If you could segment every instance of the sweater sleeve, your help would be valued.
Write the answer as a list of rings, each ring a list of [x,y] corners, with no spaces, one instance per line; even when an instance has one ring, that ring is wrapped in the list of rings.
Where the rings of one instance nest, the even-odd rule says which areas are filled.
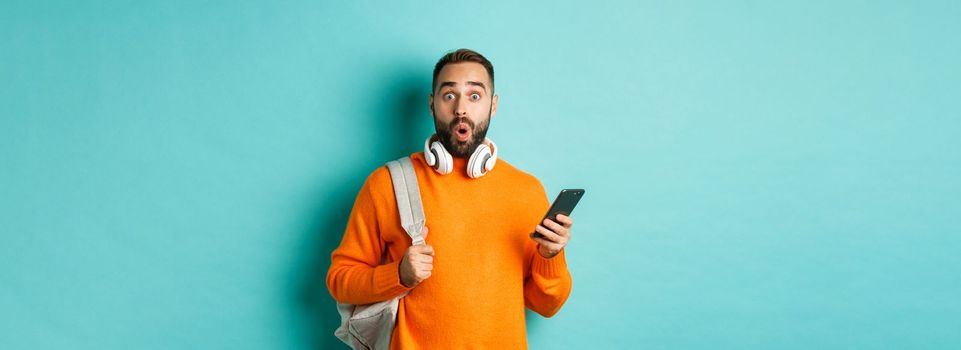
[[[566,301],[572,289],[572,278],[566,264],[565,249],[549,260],[541,256],[537,250],[537,244],[532,241],[528,241],[526,253],[530,262],[530,272],[524,283],[524,289],[525,305],[532,310],[545,317],[551,317],[557,313]],[[531,188],[537,189],[531,202],[540,202],[531,216],[533,221],[539,220],[542,213],[548,210],[550,203],[543,185],[537,180],[532,178]]]
[[[344,235],[340,244],[331,254],[331,264],[325,281],[332,296],[337,302],[352,304],[367,304],[387,300],[397,296],[410,289],[400,283],[399,274],[399,261],[381,264],[386,245],[381,236],[377,218],[377,208],[371,189],[373,174],[367,180],[359,192],[352,208]]]
[[[530,275],[525,281],[524,289],[525,305],[532,310],[545,317],[551,317],[557,313],[569,297],[572,287],[572,277],[567,267],[564,249],[553,258],[547,259],[540,255],[535,247],[532,251],[531,271]]]

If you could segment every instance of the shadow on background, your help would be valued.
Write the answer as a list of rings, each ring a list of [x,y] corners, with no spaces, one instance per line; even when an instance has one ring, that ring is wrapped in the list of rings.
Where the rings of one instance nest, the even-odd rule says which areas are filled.
[[[423,67],[406,66],[385,78],[385,91],[375,96],[392,96],[381,103],[373,105],[368,116],[374,119],[375,125],[382,125],[380,134],[371,133],[368,138],[358,143],[363,147],[354,151],[359,159],[351,164],[357,164],[356,168],[343,171],[337,184],[325,193],[320,193],[313,211],[317,221],[307,223],[306,241],[293,254],[303,254],[307,257],[296,261],[306,261],[308,266],[293,266],[300,281],[295,284],[297,298],[293,312],[305,315],[299,319],[307,320],[307,341],[317,349],[349,349],[332,334],[341,322],[336,305],[327,288],[325,278],[330,265],[330,255],[341,241],[355,197],[369,174],[376,169],[368,165],[380,166],[391,160],[416,152],[422,147],[422,142],[433,129],[427,99],[431,81],[429,73],[425,74]]]

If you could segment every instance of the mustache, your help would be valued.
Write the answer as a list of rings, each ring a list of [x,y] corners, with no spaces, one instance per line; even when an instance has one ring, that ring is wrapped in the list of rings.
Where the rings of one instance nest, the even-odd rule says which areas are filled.
[[[449,123],[448,128],[450,130],[455,130],[458,124],[463,123],[467,124],[472,130],[476,130],[475,125],[473,121],[466,117],[459,117],[455,118]]]

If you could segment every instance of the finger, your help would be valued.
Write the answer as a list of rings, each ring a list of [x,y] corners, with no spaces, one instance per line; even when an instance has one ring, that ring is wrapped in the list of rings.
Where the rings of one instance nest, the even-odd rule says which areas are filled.
[[[543,246],[548,247],[554,244],[554,243],[550,241],[543,238],[536,237],[532,237],[532,240]]]
[[[419,276],[415,276],[416,279],[418,284],[424,281],[430,277],[431,273],[430,271],[427,271],[425,272]]]
[[[569,227],[573,225],[573,221],[571,217],[562,214],[558,214],[556,218],[557,219],[556,221],[564,225],[564,226],[569,228]]]
[[[425,262],[425,258],[431,256],[424,254],[415,254],[411,256],[409,260],[410,260],[412,264],[417,264]]]
[[[426,239],[429,231],[427,227],[425,226],[422,231],[422,235],[424,239]]]
[[[557,243],[562,244],[566,243],[570,237],[570,231],[563,227],[555,226],[555,229],[552,230],[545,227],[544,229],[549,231],[553,233],[556,237],[549,237],[549,239]]]
[[[432,246],[426,244],[424,245],[419,246],[415,246],[411,249],[415,249],[415,253],[416,252],[420,254],[429,255],[431,256],[434,255],[434,251]]]
[[[544,235],[547,240],[553,242],[560,243],[562,238],[556,233],[544,227],[545,226],[538,225],[535,229],[535,231]]]
[[[556,232],[564,228],[563,227],[563,226],[554,221],[549,219],[545,219],[543,223],[544,226]]]
[[[562,237],[568,238],[570,235],[568,226],[563,226],[553,221],[545,220],[547,227],[557,234]]]
[[[545,220],[545,224],[544,226],[548,228],[560,236],[565,238],[569,236],[568,228],[562,226],[556,222],[547,220]]]
[[[563,248],[563,245],[554,243],[540,238],[535,238],[534,240],[539,244],[544,247],[551,251],[558,251]]]

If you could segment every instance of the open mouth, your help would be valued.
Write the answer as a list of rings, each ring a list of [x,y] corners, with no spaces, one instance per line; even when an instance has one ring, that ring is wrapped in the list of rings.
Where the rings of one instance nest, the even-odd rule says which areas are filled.
[[[461,123],[456,126],[455,130],[455,134],[458,140],[462,142],[466,141],[470,138],[471,134],[471,129],[469,125],[465,123]]]

